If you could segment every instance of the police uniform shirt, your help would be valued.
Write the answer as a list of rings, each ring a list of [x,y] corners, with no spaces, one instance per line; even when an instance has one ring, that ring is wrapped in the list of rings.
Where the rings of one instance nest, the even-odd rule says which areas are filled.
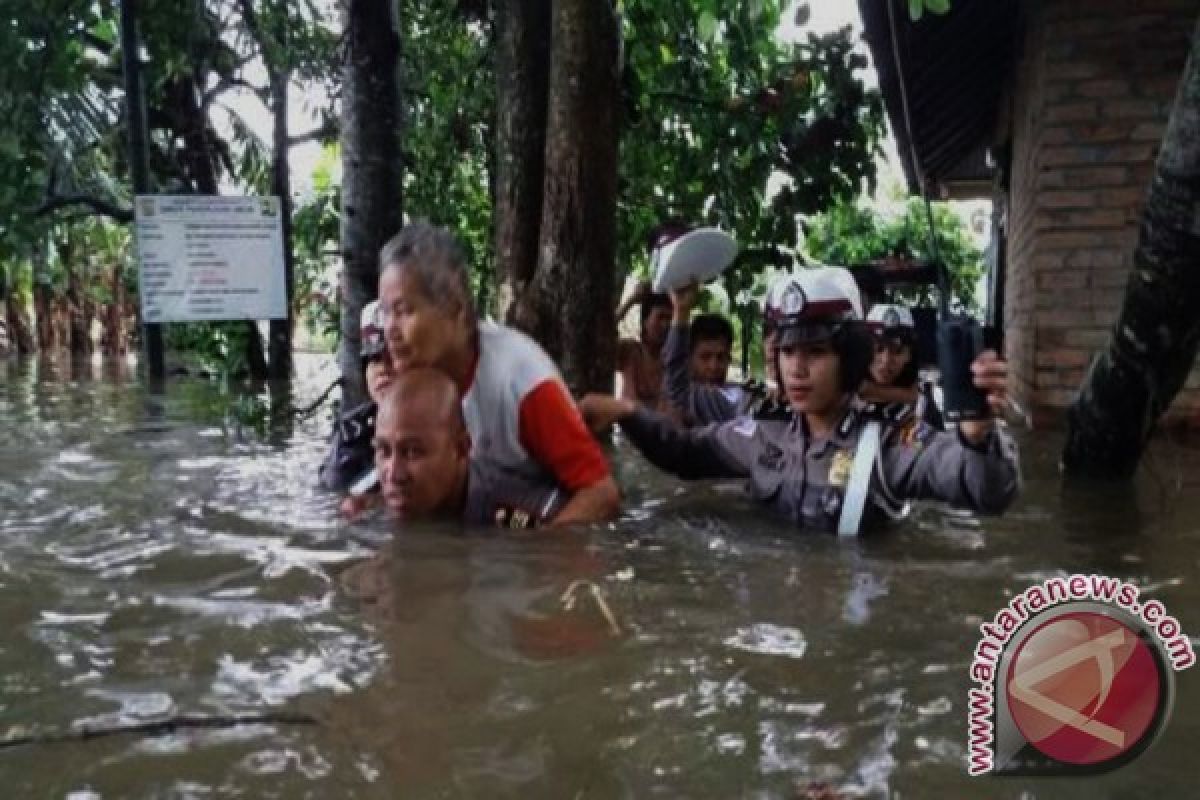
[[[466,524],[513,529],[534,528],[552,520],[566,504],[569,496],[551,481],[538,479],[498,467],[478,459],[471,459],[467,484],[467,496],[463,519]]]
[[[334,428],[330,450],[325,460],[319,468],[319,483],[323,488],[333,491],[345,491],[374,466],[373,441],[377,408],[375,402],[369,401],[338,417]]]
[[[703,425],[723,422],[744,416],[774,412],[785,405],[777,400],[764,384],[750,380],[740,384],[728,384],[721,386],[693,384],[689,372],[689,332],[687,326],[671,324],[663,350],[664,381],[668,402],[682,413],[685,422],[690,425]]]
[[[836,531],[860,436],[869,418],[851,407],[827,438],[812,440],[800,415],[770,419],[745,418],[691,430],[678,430],[657,415],[640,411],[622,421],[622,429],[654,465],[687,479],[747,477],[749,494],[778,513],[806,528]],[[872,474],[863,528],[902,516],[907,499],[935,499],[989,514],[1002,511],[1015,495],[1018,483],[1016,449],[1007,435],[995,428],[980,448],[969,445],[956,432],[939,432],[915,418],[900,426],[883,422],[882,442]]]

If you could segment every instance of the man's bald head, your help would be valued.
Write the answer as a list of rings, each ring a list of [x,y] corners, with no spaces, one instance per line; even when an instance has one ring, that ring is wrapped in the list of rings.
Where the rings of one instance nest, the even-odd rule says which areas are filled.
[[[420,366],[406,371],[396,377],[379,405],[376,425],[394,425],[397,420],[413,421],[443,430],[452,435],[457,434],[464,429],[460,392],[449,376],[439,370]]]
[[[398,375],[380,403],[376,419],[374,446],[375,458],[385,502],[401,519],[461,513],[468,471],[470,444],[463,419],[460,392],[448,376],[435,369],[421,367],[407,370]]]

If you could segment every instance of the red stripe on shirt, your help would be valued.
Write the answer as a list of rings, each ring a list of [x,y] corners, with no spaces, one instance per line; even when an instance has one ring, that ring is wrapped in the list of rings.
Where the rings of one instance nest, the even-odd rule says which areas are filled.
[[[610,476],[610,468],[596,440],[592,437],[577,408],[563,385],[556,379],[547,379],[537,385],[519,401],[519,441],[530,455],[553,474],[561,486],[573,492],[596,483]]]

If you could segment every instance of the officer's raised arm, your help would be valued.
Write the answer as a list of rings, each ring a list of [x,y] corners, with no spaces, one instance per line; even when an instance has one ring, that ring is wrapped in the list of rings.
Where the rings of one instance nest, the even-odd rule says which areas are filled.
[[[737,415],[737,404],[721,386],[696,385],[691,378],[689,370],[689,354],[690,350],[689,325],[698,290],[694,283],[684,288],[670,291],[673,310],[671,323],[662,353],[665,390],[670,404],[682,412],[685,419],[700,425],[731,420]]]
[[[895,430],[882,454],[883,477],[888,490],[903,497],[935,499],[984,513],[999,513],[1005,510],[1017,494],[1020,481],[1016,443],[991,418],[959,422],[958,430],[939,432],[923,421],[915,419],[903,427]],[[1007,404],[1007,366],[994,352],[984,351],[972,365],[976,385],[987,393],[989,404],[995,414]]]
[[[629,401],[604,395],[589,394],[580,401],[579,407],[592,430],[602,430],[617,422],[639,451],[657,467],[686,480],[745,477],[750,474],[755,443],[751,421],[735,421],[693,429],[681,429],[665,416],[637,406]],[[752,427],[747,435],[739,435],[739,426],[748,423]]]

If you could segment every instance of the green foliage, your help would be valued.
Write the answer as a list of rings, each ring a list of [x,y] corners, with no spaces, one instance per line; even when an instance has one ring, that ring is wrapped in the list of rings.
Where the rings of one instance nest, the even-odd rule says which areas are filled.
[[[624,4],[626,118],[622,141],[619,206],[620,264],[625,269],[647,270],[646,234],[657,224],[672,217],[694,225],[717,225],[735,234],[741,250],[739,261],[722,279],[736,319],[756,317],[756,299],[763,291],[762,271],[769,265],[789,266],[797,240],[796,216],[821,210],[836,200],[848,201],[874,185],[874,162],[883,128],[883,110],[877,93],[866,89],[859,74],[868,61],[856,51],[849,28],[788,45],[776,36],[785,10],[804,20],[808,7],[773,1],[727,4],[698,0],[666,4],[652,0],[632,0]]]
[[[790,264],[797,240],[796,218],[853,198],[872,185],[883,116],[877,93],[866,89],[860,77],[866,63],[848,29],[787,44],[776,36],[784,13],[803,21],[808,7],[780,0],[722,3],[711,0],[625,0],[619,5],[624,43],[618,226],[618,271],[646,271],[645,237],[651,228],[669,218],[724,227],[736,235],[744,254],[723,285],[731,316],[752,318],[767,266]],[[314,0],[284,3],[255,0],[143,0],[139,3],[153,179],[157,191],[196,191],[199,162],[243,190],[265,192],[270,182],[271,144],[262,140],[223,98],[232,90],[270,101],[258,65],[335,97],[340,59],[333,6]],[[33,0],[17,6],[11,26],[0,26],[0,43],[13,57],[0,79],[0,112],[15,123],[0,132],[0,261],[27,260],[30,243],[54,241],[57,219],[27,213],[46,193],[85,194],[123,208],[129,204],[116,2],[112,0]],[[494,88],[492,4],[454,0],[401,0],[405,215],[426,217],[458,232],[470,251],[477,294],[486,299],[495,280],[491,243]],[[297,307],[308,330],[329,341],[338,330],[338,290],[330,265],[336,261],[340,199],[336,148],[326,148],[311,194],[302,199],[293,215]],[[233,376],[244,369],[244,332],[235,325],[171,327],[167,344],[192,353],[214,372]],[[96,265],[124,257],[130,282],[136,281],[124,229],[99,223],[71,234],[106,253]],[[188,97],[198,97],[207,128],[197,137]],[[54,264],[43,278],[62,285]],[[333,108],[318,108],[317,115],[331,122]]]
[[[491,24],[464,16],[459,4],[445,0],[402,0],[401,9],[405,40],[402,49],[403,100],[407,107],[402,145],[405,165],[403,199],[407,218],[424,218],[455,231],[468,249],[477,296],[486,296],[495,276],[492,249],[492,195],[491,188],[492,132],[495,85],[491,47]]]
[[[950,10],[951,0],[907,0],[909,15],[913,21],[919,20],[923,15],[924,11],[928,10],[932,13],[941,15],[946,13]]]
[[[297,205],[293,215],[294,280],[294,308],[310,333],[333,349],[340,327],[340,287],[330,265],[333,256],[337,255],[340,229],[340,186],[334,177],[341,156],[337,145],[326,145],[314,170],[312,194]]]
[[[69,267],[83,278],[93,299],[106,303],[112,290],[93,270],[124,261],[129,290],[137,291],[128,233],[110,223],[88,218],[88,205],[58,203],[57,198],[83,196],[118,209],[130,207],[127,135],[121,109],[124,99],[119,36],[119,5],[113,0],[33,0],[15,4],[0,29],[0,46],[13,57],[0,76],[0,111],[7,123],[0,135],[0,264],[27,261],[37,247],[52,254],[70,241],[69,252],[103,253],[103,257],[80,256]],[[332,8],[315,0],[282,3],[232,0],[140,0],[138,11],[153,190],[185,193],[200,190],[210,181],[232,180],[241,190],[267,193],[270,181],[271,150],[223,99],[233,90],[252,93],[268,103],[268,87],[252,85],[259,63],[308,85],[332,90],[337,76],[336,41]],[[186,335],[173,331],[167,340],[215,363],[225,349],[240,355],[235,327],[203,326]],[[60,290],[63,285],[64,265],[53,257],[44,260],[35,280]],[[217,128],[212,110],[221,106],[229,123],[227,135]],[[328,120],[333,109],[317,109]]]
[[[906,201],[903,215],[888,216],[864,205],[843,203],[806,219],[805,248],[809,256],[819,262],[847,266],[861,265],[894,257],[919,261],[933,261],[928,232],[928,220],[923,199],[911,196]],[[983,255],[973,242],[965,224],[947,203],[932,203],[936,235],[937,254],[948,270],[953,295],[968,309],[978,309],[979,300],[974,295],[975,287],[985,268]],[[898,299],[915,304],[932,304],[937,300],[930,288],[901,293]]]
[[[248,373],[248,365],[246,359],[248,332],[245,325],[225,322],[202,322],[183,324],[172,324],[165,326],[165,343],[169,349],[182,355],[186,366],[191,370],[216,379],[223,385],[231,385],[244,379]]]

